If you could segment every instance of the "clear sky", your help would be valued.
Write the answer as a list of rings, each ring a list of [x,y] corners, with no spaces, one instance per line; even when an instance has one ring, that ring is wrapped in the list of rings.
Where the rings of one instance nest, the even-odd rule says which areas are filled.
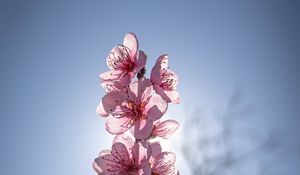
[[[283,145],[281,150],[284,154],[276,154],[268,160],[273,167],[269,174],[284,174],[295,175],[299,174],[300,140],[299,134],[300,114],[300,66],[300,4],[296,1],[221,1],[174,1],[170,0],[160,1],[129,1],[0,1],[0,75],[1,79],[0,118],[0,160],[1,174],[6,175],[22,174],[27,175],[84,175],[93,174],[91,163],[101,149],[110,148],[112,137],[104,130],[104,120],[96,115],[95,109],[104,92],[99,85],[98,75],[108,69],[105,61],[110,49],[122,41],[126,32],[136,32],[140,42],[140,49],[145,50],[148,55],[148,73],[159,54],[168,53],[170,66],[180,77],[179,91],[183,102],[178,107],[171,104],[165,118],[177,118],[182,125],[178,138],[171,140],[170,148],[178,154],[178,167],[183,175],[191,174],[189,166],[182,153],[181,146],[185,139],[183,134],[188,126],[185,121],[199,109],[213,116],[215,111],[223,111],[236,87],[241,88],[245,102],[252,104],[255,112],[243,123],[261,136],[272,130],[279,130],[282,135],[274,137]],[[248,168],[247,174],[259,174],[256,168]],[[254,161],[265,160],[262,156],[256,155]],[[212,125],[211,130],[215,129]]]

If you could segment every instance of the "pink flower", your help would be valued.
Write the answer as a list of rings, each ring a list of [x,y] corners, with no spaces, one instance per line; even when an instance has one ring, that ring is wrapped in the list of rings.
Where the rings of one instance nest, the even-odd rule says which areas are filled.
[[[126,85],[126,87],[123,83],[122,85],[119,81],[106,81],[101,83],[101,86],[105,89],[106,93],[115,92],[124,91],[126,93],[128,92],[129,86],[130,85]],[[108,116],[108,113],[104,110],[102,102],[99,102],[101,103],[97,106],[96,110],[97,114],[101,116],[106,117]],[[119,93],[114,93],[117,94]]]
[[[122,139],[116,139],[112,146],[111,150],[105,150],[100,152],[99,157],[94,160],[93,167],[98,175],[151,175],[151,169],[149,163],[148,164],[151,154],[151,148],[147,141],[140,141],[133,143],[132,141],[120,138]]]
[[[145,66],[147,57],[145,53],[139,50],[137,37],[132,33],[127,33],[124,38],[123,45],[118,45],[112,49],[107,58],[107,64],[110,70],[104,73],[100,74],[101,86],[105,89],[106,95],[103,97],[96,110],[98,114],[104,117],[106,121],[105,126],[106,130],[111,134],[116,134],[111,150],[102,150],[93,163],[93,168],[98,175],[179,175],[179,172],[175,170],[176,155],[171,152],[162,152],[160,142],[150,143],[152,137],[161,137],[165,139],[169,138],[179,127],[179,123],[174,120],[168,120],[162,121],[158,120],[164,115],[168,107],[168,103],[180,103],[180,97],[176,90],[178,83],[178,76],[168,68],[168,59],[167,55],[160,55],[151,71],[151,79],[145,78]],[[138,80],[133,82],[132,80],[136,75]]]
[[[176,90],[179,80],[178,76],[172,71],[169,69],[168,64],[168,56],[166,55],[161,55],[157,60],[154,67],[152,68],[151,73],[151,81],[154,85],[154,89],[156,92],[158,94],[163,98],[169,103],[178,103],[180,102],[180,98],[178,93]]]
[[[162,122],[160,121],[156,121],[154,124],[153,130],[151,135],[153,136],[157,136],[161,137],[165,139],[168,139],[179,127],[179,123],[177,121],[173,120],[167,120]]]
[[[152,175],[176,175],[177,173],[175,169],[175,165],[174,165],[176,160],[176,156],[174,153],[170,152],[163,152],[161,151],[161,147],[159,142],[154,142],[156,143],[151,143],[151,151],[152,149],[150,160],[151,167],[151,171]]]
[[[99,157],[94,160],[93,167],[98,175],[116,175],[114,174],[123,175],[177,175],[175,168],[176,155],[171,152],[162,152],[162,150],[159,142],[151,143],[147,141],[140,141],[134,142],[132,138],[125,134],[121,134],[114,137],[113,145],[111,150],[104,150],[100,152]]]
[[[119,45],[113,48],[107,58],[107,64],[108,66],[111,70],[107,72],[100,74],[100,78],[103,82],[108,81],[113,81],[118,80],[124,84],[129,84],[132,78],[145,66],[146,62],[146,55],[143,51],[139,51],[138,48],[138,41],[134,33],[128,33],[127,35],[126,33],[123,43],[123,45]]]
[[[149,79],[142,79],[132,83],[128,86],[119,87],[107,93],[103,98],[97,109],[98,113],[106,117],[106,129],[112,134],[118,134],[126,132],[131,127],[131,131],[136,139],[145,139],[149,137],[152,131],[153,127],[153,121],[158,120],[166,111],[168,106],[165,100],[158,95],[153,93],[153,87]]]

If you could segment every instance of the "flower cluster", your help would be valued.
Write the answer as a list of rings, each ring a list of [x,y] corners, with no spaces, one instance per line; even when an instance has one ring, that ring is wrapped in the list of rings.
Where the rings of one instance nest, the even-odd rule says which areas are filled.
[[[143,51],[139,49],[137,37],[132,32],[125,35],[123,43],[113,48],[107,58],[107,64],[110,70],[104,73],[100,74],[101,84],[106,93],[97,108],[97,113],[106,119],[105,129],[111,134],[115,135],[111,150],[102,150],[92,165],[98,175],[173,175],[178,174],[174,166],[176,159],[175,153],[163,151],[159,141],[153,141],[153,138],[158,137],[165,139],[169,138],[178,128],[179,124],[174,120],[160,120],[167,110],[169,102],[176,104],[180,102],[179,94],[176,90],[178,83],[178,77],[168,66],[168,55],[160,55],[151,71],[150,79],[145,77],[145,68],[147,56]]]

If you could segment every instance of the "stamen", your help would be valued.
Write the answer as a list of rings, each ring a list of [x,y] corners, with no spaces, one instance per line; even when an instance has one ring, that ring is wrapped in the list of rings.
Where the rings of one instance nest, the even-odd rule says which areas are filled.
[[[134,64],[132,61],[130,50],[126,46],[122,45],[118,45],[117,47],[113,48],[113,49],[107,58],[107,62],[109,67],[115,69],[122,69],[126,72],[131,72],[134,66]]]

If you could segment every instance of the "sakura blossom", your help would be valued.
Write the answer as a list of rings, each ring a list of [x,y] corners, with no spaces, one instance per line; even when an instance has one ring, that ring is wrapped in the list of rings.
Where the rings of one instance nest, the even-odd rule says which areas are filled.
[[[104,82],[109,81],[113,81],[117,80],[125,84],[129,84],[132,78],[145,66],[147,57],[145,53],[142,51],[138,49],[138,41],[136,35],[132,33],[129,33],[125,35],[124,40],[122,45],[120,44],[113,48],[107,58],[107,64],[110,70],[104,73],[100,74],[100,79]]]
[[[166,139],[170,138],[179,128],[179,123],[174,120],[161,120],[168,108],[168,103],[179,103],[180,99],[178,92],[176,90],[178,83],[178,76],[168,68],[168,58],[166,54],[159,57],[151,71],[150,79],[145,76],[146,70],[146,61],[147,57],[145,53],[139,49],[137,37],[134,33],[127,33],[125,37],[122,45],[118,45],[112,49],[107,59],[107,64],[110,70],[107,72],[100,74],[101,84],[105,91],[104,95],[96,109],[97,114],[101,116],[105,119],[105,129],[111,134],[115,136],[110,150],[102,150],[94,161],[93,166],[94,171],[99,175],[175,175],[180,173],[175,168],[176,155],[169,151],[163,151],[159,141],[153,142],[155,137]]]
[[[170,152],[162,152],[162,149],[159,142],[155,142],[150,144],[152,150],[149,164],[151,165],[151,169],[152,175],[176,175],[177,173],[175,168],[176,156],[174,153]]]
[[[112,134],[119,134],[124,132],[131,128],[131,131],[137,139],[143,139],[147,138],[151,134],[153,126],[153,121],[154,121],[162,117],[162,116],[166,111],[168,106],[165,100],[158,95],[153,93],[153,87],[149,79],[143,79],[134,82],[130,84],[129,89],[128,87],[123,90],[112,91],[108,93],[103,97],[102,102],[98,107],[98,111],[103,111],[99,113],[106,114],[103,116],[107,116],[106,121],[106,129]]]
[[[151,154],[151,148],[148,148],[149,146],[146,141],[139,141],[130,146],[129,142],[130,150],[126,147],[124,143],[118,142],[113,143],[111,150],[105,150],[100,152],[99,156],[94,160],[93,167],[96,173],[106,175],[116,175],[114,174],[123,175],[139,175],[150,174],[151,170],[149,163],[148,164]]]
[[[180,101],[179,93],[176,90],[179,80],[178,76],[175,73],[169,69],[168,64],[168,55],[164,54],[166,55],[161,55],[157,60],[154,67],[152,68],[151,73],[151,82],[153,83],[154,89],[156,92],[158,94],[163,98],[169,103],[179,103]]]

